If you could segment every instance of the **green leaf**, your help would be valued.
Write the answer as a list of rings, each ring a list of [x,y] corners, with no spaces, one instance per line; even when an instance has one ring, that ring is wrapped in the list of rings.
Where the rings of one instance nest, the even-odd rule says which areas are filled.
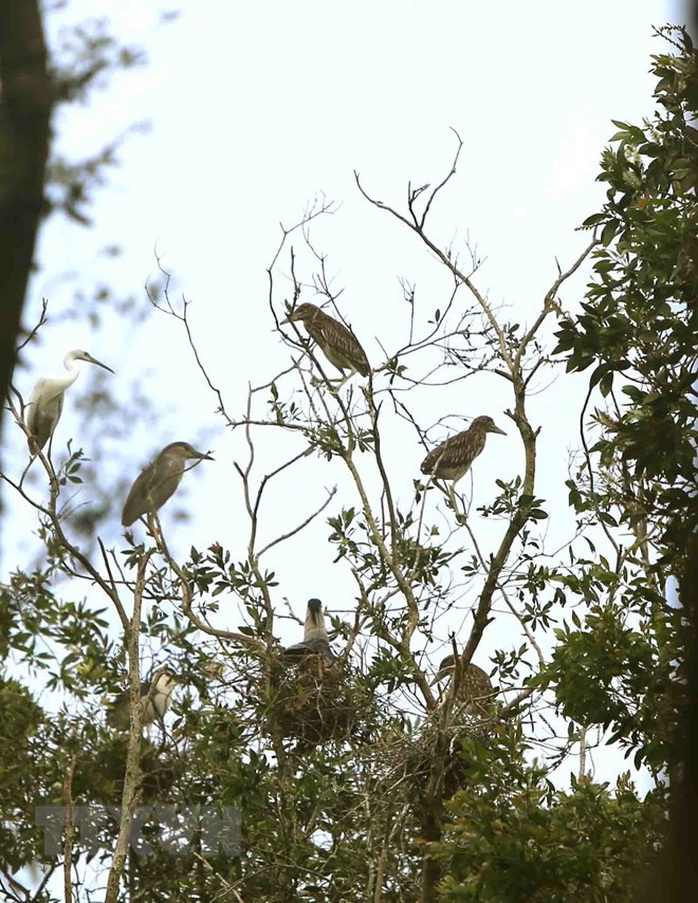
[[[585,219],[582,224],[583,227],[591,227],[603,222],[607,219],[607,214],[603,213],[598,213],[590,216]]]
[[[600,386],[599,386],[601,393],[604,397],[608,396],[612,389],[614,373],[612,369],[609,369],[603,376],[600,382]]]
[[[605,246],[609,245],[615,236],[620,225],[619,221],[615,220],[610,220],[603,228],[600,239],[602,244]]]

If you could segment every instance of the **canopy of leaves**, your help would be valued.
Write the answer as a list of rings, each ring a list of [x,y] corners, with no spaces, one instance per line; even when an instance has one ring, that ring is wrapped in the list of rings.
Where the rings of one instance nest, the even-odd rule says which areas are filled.
[[[694,125],[698,111],[698,63],[692,43],[685,30],[665,28],[661,33],[674,44],[677,52],[655,55],[652,69],[657,78],[655,116],[640,126],[617,121],[613,145],[604,151],[599,179],[609,185],[603,210],[587,219],[585,225],[599,230],[601,245],[595,253],[594,276],[579,316],[561,319],[556,352],[565,354],[568,370],[580,371],[594,365],[589,389],[597,386],[610,405],[595,416],[602,430],[591,449],[609,478],[599,496],[592,485],[576,503],[579,511],[590,507],[606,515],[614,513],[640,535],[644,534],[656,550],[660,581],[672,575],[681,580],[698,522],[695,476],[696,450],[696,336],[698,332],[698,199],[698,130]]]

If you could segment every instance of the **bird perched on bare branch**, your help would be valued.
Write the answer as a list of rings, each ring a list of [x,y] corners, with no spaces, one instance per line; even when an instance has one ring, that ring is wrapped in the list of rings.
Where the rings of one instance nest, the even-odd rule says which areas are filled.
[[[507,434],[495,424],[490,416],[478,416],[472,422],[469,428],[451,437],[440,444],[428,454],[421,464],[422,473],[432,475],[437,478],[450,481],[454,484],[464,476],[470,468],[474,460],[484,450],[487,433]]]
[[[113,373],[111,368],[92,357],[88,352],[81,350],[72,350],[64,357],[64,367],[69,372],[67,376],[38,379],[26,409],[26,425],[31,437],[29,441],[30,451],[34,454],[41,450],[52,437],[63,409],[65,391],[77,380],[81,368],[76,366],[78,362],[83,361],[97,366]]]
[[[356,372],[365,377],[369,376],[371,368],[364,350],[351,330],[342,323],[327,314],[315,305],[307,302],[296,307],[283,322],[285,323],[302,321],[308,333],[317,344],[330,362],[344,375],[346,370]]]
[[[336,657],[329,646],[329,637],[325,627],[321,600],[313,598],[308,601],[306,617],[304,627],[304,638],[302,642],[286,648],[283,653],[284,659],[291,661],[299,661],[309,655],[319,655],[331,662],[335,661]]]
[[[186,462],[191,459],[196,460],[212,460],[211,455],[199,452],[186,442],[175,442],[165,447],[151,464],[144,469],[132,485],[122,512],[122,526],[129,527],[141,516],[156,513],[174,493],[178,486],[186,469]]]
[[[152,679],[141,683],[140,700],[142,725],[146,726],[157,720],[161,721],[171,705],[171,694],[177,682],[176,678],[168,668],[161,668],[153,674]],[[128,730],[130,722],[129,703],[130,699],[129,692],[125,691],[116,697],[110,706],[107,715],[107,721],[111,727],[121,730]]]
[[[456,681],[455,694],[456,699],[465,702],[464,711],[469,714],[481,714],[496,695],[489,677],[483,669],[471,663],[464,669],[457,667],[454,654],[449,654],[441,661],[438,672],[431,685],[452,679]]]

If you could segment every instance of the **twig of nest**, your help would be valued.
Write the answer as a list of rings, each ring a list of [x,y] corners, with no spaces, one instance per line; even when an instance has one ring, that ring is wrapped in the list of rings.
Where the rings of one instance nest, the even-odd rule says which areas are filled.
[[[330,740],[361,739],[365,734],[367,708],[373,701],[367,690],[351,678],[348,668],[339,660],[332,661],[321,655],[306,655],[295,667],[279,670],[275,675],[273,696],[266,710],[266,717],[270,731],[279,731],[282,736],[298,740],[300,748],[308,748]]]
[[[488,746],[501,723],[494,707],[490,707],[479,714],[472,714],[467,707],[456,703],[446,723],[442,723],[439,710],[435,711],[424,724],[421,731],[407,740],[404,750],[404,760],[402,766],[418,798],[438,796],[442,800],[448,799],[466,784],[468,768],[467,748],[469,744]]]

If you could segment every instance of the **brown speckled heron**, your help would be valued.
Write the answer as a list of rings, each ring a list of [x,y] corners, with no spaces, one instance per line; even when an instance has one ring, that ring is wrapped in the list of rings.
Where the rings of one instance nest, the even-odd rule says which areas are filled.
[[[171,703],[171,693],[177,683],[177,679],[168,668],[161,668],[153,674],[151,680],[142,682],[140,692],[141,716],[141,722],[144,727],[157,720],[161,722]],[[130,696],[127,690],[116,697],[110,705],[107,714],[107,722],[111,727],[121,730],[128,730],[130,723],[130,713],[129,708]]]
[[[336,658],[329,645],[329,637],[325,627],[321,601],[315,597],[308,601],[304,630],[304,638],[302,642],[284,649],[283,654],[284,659],[291,661],[299,661],[309,655],[320,655],[332,663]]]
[[[472,422],[469,428],[449,438],[430,451],[421,464],[422,473],[432,475],[437,478],[450,481],[454,484],[464,476],[470,468],[474,460],[484,450],[487,433],[507,434],[496,425],[490,416],[478,416]]]
[[[457,684],[455,691],[456,699],[465,703],[464,711],[469,714],[478,714],[483,712],[495,696],[495,692],[489,677],[483,669],[476,665],[471,663],[464,669],[460,669],[460,673],[456,673],[455,658],[453,654],[449,654],[441,661],[438,672],[431,685],[456,678]]]
[[[132,485],[122,513],[122,525],[128,527],[142,516],[156,513],[174,493],[178,486],[186,469],[186,461],[191,460],[212,460],[211,455],[199,452],[186,442],[174,442],[164,448],[151,464],[144,469]]]
[[[315,305],[308,303],[302,303],[295,308],[282,323],[303,321],[308,333],[317,344],[330,362],[344,375],[346,370],[357,373],[368,378],[371,370],[366,354],[354,334],[342,323],[327,314]]]
[[[95,365],[113,373],[111,368],[97,360],[84,350],[72,350],[64,357],[64,367],[69,372],[67,376],[38,379],[26,409],[26,426],[31,435],[29,442],[30,451],[34,454],[41,450],[52,437],[62,412],[65,392],[77,379],[81,368],[75,365],[82,361]]]

